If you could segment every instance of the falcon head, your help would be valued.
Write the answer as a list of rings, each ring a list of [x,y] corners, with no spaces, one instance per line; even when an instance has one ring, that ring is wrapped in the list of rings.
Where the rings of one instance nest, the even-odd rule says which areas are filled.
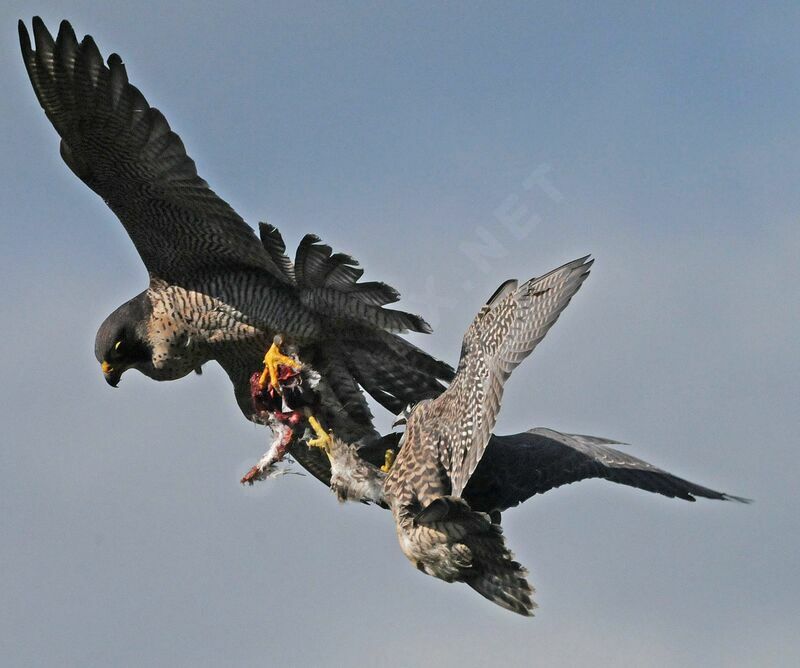
[[[101,366],[106,382],[113,387],[117,386],[122,374],[129,368],[136,368],[147,375],[148,368],[152,370],[152,348],[147,339],[147,322],[152,310],[145,291],[119,307],[107,317],[98,330],[95,343],[95,355]]]

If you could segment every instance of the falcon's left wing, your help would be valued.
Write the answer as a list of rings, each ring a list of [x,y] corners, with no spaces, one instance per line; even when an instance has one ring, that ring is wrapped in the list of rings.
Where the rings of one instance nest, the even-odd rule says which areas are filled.
[[[39,17],[32,19],[35,51],[24,23],[19,21],[19,35],[23,58],[36,95],[47,116],[62,139],[61,154],[70,169],[106,202],[123,224],[150,274],[178,284],[202,270],[249,267],[264,270],[282,281],[286,279],[257,239],[254,230],[198,176],[194,162],[186,153],[180,137],[173,132],[161,112],[150,106],[140,91],[128,82],[126,70],[119,55],[112,54],[105,64],[91,35],[78,42],[70,23],[62,21],[55,41]]]
[[[453,496],[460,496],[481,457],[488,442],[499,411],[505,382],[513,370],[540,342],[587,277],[593,261],[586,256],[564,265],[539,278],[534,278],[519,286],[516,281],[508,281],[499,288],[477,315],[464,336],[458,370],[450,387],[434,401],[433,411],[438,417],[435,437],[441,448],[440,459],[451,480]]]

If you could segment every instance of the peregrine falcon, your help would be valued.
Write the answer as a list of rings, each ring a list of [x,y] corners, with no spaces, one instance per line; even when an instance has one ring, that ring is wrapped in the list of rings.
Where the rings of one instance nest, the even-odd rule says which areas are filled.
[[[62,21],[55,41],[39,17],[33,18],[33,44],[22,20],[18,27],[23,60],[38,100],[61,139],[60,154],[71,170],[106,202],[125,227],[149,273],[149,287],[111,313],[97,332],[95,352],[107,382],[115,388],[125,370],[134,369],[157,381],[182,378],[212,359],[220,363],[232,381],[240,408],[250,420],[253,416],[249,379],[251,370],[277,335],[288,341],[321,375],[319,390],[324,400],[326,426],[348,439],[362,439],[374,434],[371,414],[361,388],[394,414],[424,391],[439,393],[454,371],[396,335],[405,331],[430,332],[421,317],[384,307],[400,299],[396,290],[380,282],[358,282],[363,272],[352,257],[334,252],[311,234],[299,243],[294,264],[287,259],[283,238],[273,226],[261,224],[260,239],[249,225],[198,176],[194,163],[160,111],[150,106],[140,91],[129,83],[122,59],[114,53],[104,62],[91,35],[78,42],[70,23]],[[273,384],[275,368],[284,358],[274,345],[267,360]],[[320,458],[316,449],[306,456]]]
[[[514,281],[504,282],[477,315],[464,336],[458,370],[450,387],[436,398],[423,400],[404,411],[395,424],[407,424],[394,464],[390,456],[382,468],[361,448],[334,437],[320,444],[331,460],[331,487],[340,499],[376,503],[392,509],[402,552],[420,571],[449,582],[464,582],[492,602],[521,615],[531,615],[535,606],[525,570],[513,557],[503,538],[499,514],[532,496],[575,481],[595,477],[694,502],[695,497],[748,502],[687,481],[613,448],[615,441],[589,436],[565,434],[544,428],[509,436],[492,436],[506,380],[519,363],[533,351],[588,276],[592,262],[586,256],[521,285]]]

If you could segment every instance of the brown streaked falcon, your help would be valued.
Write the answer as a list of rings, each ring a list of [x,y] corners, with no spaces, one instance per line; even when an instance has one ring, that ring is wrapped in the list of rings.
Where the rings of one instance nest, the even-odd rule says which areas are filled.
[[[333,437],[324,447],[331,461],[331,489],[341,498],[381,504],[392,510],[402,551],[420,571],[449,582],[464,582],[496,604],[523,615],[531,615],[535,606],[525,570],[514,558],[504,542],[499,513],[541,492],[584,479],[597,477],[692,502],[697,497],[748,502],[687,481],[613,448],[618,442],[591,436],[564,434],[544,428],[509,436],[492,436],[506,380],[517,365],[534,350],[587,277],[592,263],[586,256],[520,286],[514,280],[503,283],[480,311],[464,336],[458,371],[450,387],[435,399],[426,399],[407,409],[395,424],[407,424],[393,466],[378,468],[375,444],[360,448]]]
[[[294,264],[284,255],[285,245],[276,228],[261,224],[261,239],[197,174],[194,163],[160,111],[150,106],[140,91],[129,83],[121,58],[114,53],[104,62],[91,35],[79,42],[69,22],[63,21],[54,40],[39,17],[33,19],[33,44],[22,20],[18,26],[23,59],[38,100],[61,139],[60,153],[71,170],[106,202],[125,227],[149,273],[149,288],[115,310],[100,327],[96,339],[96,354],[108,382],[115,387],[126,370],[133,368],[156,380],[180,379],[212,359],[220,363],[233,383],[237,400],[246,417],[252,418],[249,376],[276,334],[285,337],[322,377],[318,389],[325,405],[325,425],[349,440],[374,436],[371,415],[361,387],[394,414],[424,391],[439,393],[453,370],[396,335],[404,331],[429,332],[429,327],[420,317],[384,307],[400,299],[396,290],[380,282],[358,282],[363,272],[352,257],[337,253],[310,234],[300,242]],[[327,467],[327,460],[313,449],[306,456]]]

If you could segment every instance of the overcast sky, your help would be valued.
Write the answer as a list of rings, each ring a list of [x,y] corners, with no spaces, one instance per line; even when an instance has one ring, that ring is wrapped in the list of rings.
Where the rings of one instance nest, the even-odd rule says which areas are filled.
[[[10,2],[0,8],[1,151],[0,337],[0,654],[9,665],[121,666],[408,665],[778,666],[800,664],[800,516],[798,506],[800,206],[800,9],[793,3],[632,6],[577,4],[352,4],[242,3]],[[530,571],[540,607],[534,620],[519,618],[487,603],[464,585],[446,585],[413,570],[399,550],[389,514],[357,505],[341,506],[311,477],[289,476],[244,490],[237,481],[264,450],[269,433],[242,420],[224,372],[211,363],[203,376],[159,384],[131,371],[114,392],[104,383],[93,354],[94,333],[107,313],[146,286],[146,272],[114,215],[60,161],[57,136],[35,100],[19,54],[16,21],[38,12],[54,32],[61,17],[95,38],[103,54],[119,51],[133,81],[181,135],[202,176],[252,224],[265,219],[279,226],[291,248],[308,231],[361,260],[368,280],[386,280],[404,294],[403,306],[428,317],[436,332],[415,342],[454,363],[463,330],[481,303],[506,277],[528,278],[588,252],[598,258],[590,278],[541,346],[508,383],[498,433],[540,426],[618,438],[635,454],[704,485],[757,499],[751,507],[707,501],[689,504],[594,480],[554,491],[505,515],[508,543]]]

